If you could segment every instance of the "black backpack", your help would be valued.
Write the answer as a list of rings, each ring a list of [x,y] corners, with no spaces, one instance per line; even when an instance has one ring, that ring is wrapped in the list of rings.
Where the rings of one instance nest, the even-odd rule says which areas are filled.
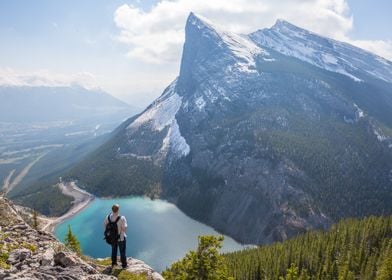
[[[116,220],[113,223],[110,219],[110,215],[108,215],[108,222],[105,229],[104,234],[104,238],[106,242],[110,245],[115,245],[117,242],[119,238],[119,234],[118,229],[117,222],[120,220],[121,216],[118,216]]]

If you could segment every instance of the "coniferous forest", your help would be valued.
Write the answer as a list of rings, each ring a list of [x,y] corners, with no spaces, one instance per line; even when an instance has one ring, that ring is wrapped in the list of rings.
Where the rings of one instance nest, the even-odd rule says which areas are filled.
[[[224,255],[226,260],[229,274],[238,280],[278,279],[283,280],[289,279],[326,280],[343,280],[360,279],[392,280],[392,216],[388,217],[370,217],[362,220],[346,219],[334,225],[326,232],[310,232],[290,240],[284,242],[236,252]]]

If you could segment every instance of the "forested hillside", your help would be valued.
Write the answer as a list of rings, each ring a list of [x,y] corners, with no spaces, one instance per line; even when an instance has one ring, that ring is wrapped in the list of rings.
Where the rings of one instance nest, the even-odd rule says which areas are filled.
[[[309,232],[296,238],[267,246],[226,254],[225,258],[228,266],[229,272],[236,280],[281,279],[312,279],[328,280],[337,279],[341,280],[359,279],[363,280],[367,279],[388,280],[392,279],[392,216],[387,217],[370,217],[363,220],[350,219],[344,220],[335,225],[327,232]]]

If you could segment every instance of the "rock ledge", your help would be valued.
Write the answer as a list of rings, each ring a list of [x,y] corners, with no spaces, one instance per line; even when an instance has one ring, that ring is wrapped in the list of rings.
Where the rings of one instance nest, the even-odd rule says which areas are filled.
[[[6,199],[0,196],[0,279],[9,280],[18,279],[41,280],[95,280],[118,279],[115,276],[110,274],[107,266],[101,265],[99,260],[83,256],[79,256],[68,249],[51,234],[47,232],[36,230],[31,227],[25,222],[12,203]],[[127,272],[134,274],[141,274],[145,275],[147,280],[163,280],[163,277],[143,262],[132,258],[128,258],[128,265]]]

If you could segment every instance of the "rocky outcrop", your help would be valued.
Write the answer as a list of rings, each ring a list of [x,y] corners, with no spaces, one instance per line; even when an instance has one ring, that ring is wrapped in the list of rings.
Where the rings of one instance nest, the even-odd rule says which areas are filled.
[[[163,277],[158,273],[154,271],[153,270],[150,266],[147,265],[143,262],[139,260],[129,258],[128,261],[128,266],[129,266],[127,270],[128,271],[132,273],[138,274],[142,274],[146,275],[148,279],[159,280],[163,280]]]
[[[97,260],[83,256],[79,256],[69,250],[50,233],[33,229],[25,222],[11,202],[4,198],[0,197],[0,279],[8,280],[15,279],[38,279],[53,280],[58,279],[69,280],[73,279],[78,280],[91,280],[118,279],[108,269]],[[163,280],[162,276],[147,265],[141,261],[129,258],[127,272],[134,274],[143,274],[149,280]],[[119,270],[116,274],[117,276],[123,271]]]

